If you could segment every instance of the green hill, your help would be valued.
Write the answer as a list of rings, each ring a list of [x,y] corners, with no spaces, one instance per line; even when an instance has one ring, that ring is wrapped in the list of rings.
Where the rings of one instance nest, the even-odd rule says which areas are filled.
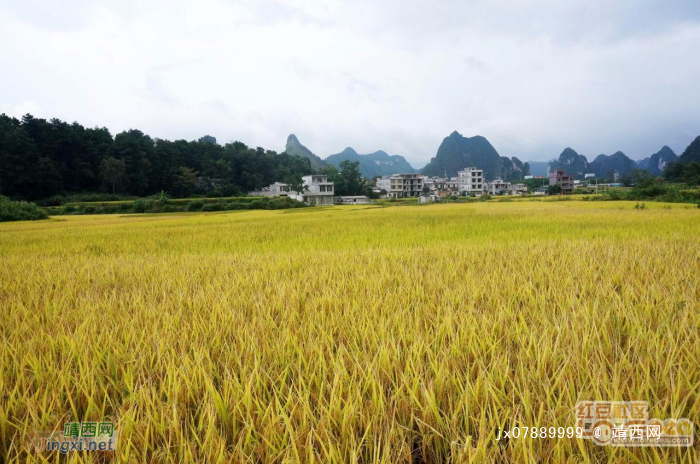
[[[455,131],[444,139],[439,148],[435,157],[422,169],[422,173],[429,176],[445,176],[452,177],[457,175],[457,172],[467,167],[474,167],[484,170],[484,176],[490,180],[500,177],[507,179],[520,178],[523,174],[523,163],[516,158],[501,157],[487,139],[481,136],[465,137]]]

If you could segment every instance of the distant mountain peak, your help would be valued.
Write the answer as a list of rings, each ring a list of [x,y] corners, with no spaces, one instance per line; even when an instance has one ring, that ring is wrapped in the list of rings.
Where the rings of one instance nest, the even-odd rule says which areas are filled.
[[[621,151],[617,151],[612,155],[606,155],[602,154],[597,156],[594,161],[590,163],[590,168],[597,178],[602,179],[618,180],[622,176],[630,174],[637,168],[637,164]]]
[[[549,163],[548,167],[548,171],[551,172],[558,169],[563,169],[567,174],[571,174],[577,177],[583,177],[585,173],[589,170],[589,164],[586,157],[578,153],[573,149],[568,147],[563,150],[558,159]]]
[[[298,139],[294,134],[290,134],[287,139],[285,151],[287,154],[299,156],[309,159],[312,169],[316,170],[316,171],[326,166],[325,162],[306,147],[300,143]]]
[[[649,174],[656,176],[662,175],[669,163],[677,162],[678,157],[672,149],[665,145],[658,151],[658,152],[644,159],[637,162],[638,167],[647,170]]]
[[[485,137],[478,135],[471,137],[464,137],[458,131],[453,131],[448,137],[444,138],[434,158],[421,170],[425,174],[431,176],[445,176],[454,177],[462,169],[473,166],[483,170],[486,179],[492,180],[498,177],[509,179],[521,178],[524,174],[524,164],[516,158],[501,157]]]

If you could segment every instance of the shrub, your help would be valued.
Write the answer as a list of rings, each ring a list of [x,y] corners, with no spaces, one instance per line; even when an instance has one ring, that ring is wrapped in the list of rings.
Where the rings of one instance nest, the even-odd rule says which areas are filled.
[[[48,215],[45,210],[42,209],[35,204],[22,201],[13,201],[6,197],[0,195],[0,222],[11,221],[37,220],[46,219]]]
[[[202,208],[201,207],[201,211],[206,212],[210,212],[221,211],[224,209],[222,204],[217,202],[213,202],[215,203],[210,203],[204,204]]]
[[[204,202],[200,200],[195,200],[190,202],[187,206],[187,211],[201,211],[204,205]]]
[[[269,209],[269,202],[268,202],[261,200],[255,200],[249,203],[249,209]]]
[[[142,200],[138,200],[133,203],[132,208],[133,212],[136,213],[145,213],[149,208],[149,206],[146,201]]]
[[[46,199],[38,201],[36,202],[41,206],[61,206],[66,202],[66,198],[62,196],[57,195]]]
[[[287,209],[292,207],[292,205],[285,199],[273,199],[269,204],[270,208],[274,210],[277,209]]]
[[[248,205],[244,203],[236,202],[229,202],[225,204],[225,209],[228,210],[237,210],[248,209]]]

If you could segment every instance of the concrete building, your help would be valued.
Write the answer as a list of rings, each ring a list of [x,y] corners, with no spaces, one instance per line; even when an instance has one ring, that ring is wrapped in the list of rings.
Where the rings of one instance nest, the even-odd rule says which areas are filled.
[[[390,180],[389,176],[383,176],[385,177],[377,178],[375,184],[375,189],[382,191],[382,190],[388,194],[390,187]]]
[[[360,196],[340,196],[334,197],[334,204],[369,204],[369,197],[362,195]]]
[[[491,195],[498,195],[504,193],[506,193],[510,191],[511,184],[508,183],[499,178],[489,182],[486,182],[485,187],[486,192]]]
[[[379,187],[387,191],[388,198],[418,197],[422,193],[423,187],[423,175],[411,173],[412,174],[405,173],[403,174],[395,174],[389,177],[388,182],[381,182],[386,179],[380,179],[381,183]],[[388,189],[384,188],[385,185],[388,185]]]
[[[452,186],[436,191],[435,193],[442,198],[449,197],[457,197],[461,195],[461,194],[457,186]]]
[[[550,186],[559,185],[561,188],[561,194],[566,195],[572,193],[574,188],[574,175],[565,174],[564,170],[559,169],[551,173],[548,178]]]
[[[470,167],[458,172],[458,189],[461,193],[480,195],[484,192],[484,187],[485,185],[483,171],[474,167]]]
[[[423,194],[418,197],[418,201],[420,205],[421,204],[433,202],[441,202],[442,198],[438,194],[432,193],[430,194]]]
[[[522,183],[513,184],[509,182],[504,181],[501,179],[495,179],[494,181],[485,183],[485,189],[486,193],[493,195],[521,195],[527,193],[528,189],[526,185]]]
[[[303,185],[303,192],[289,192],[288,196],[299,201],[306,203],[311,206],[320,206],[333,205],[334,186],[334,182],[328,182],[326,175],[311,175],[302,177]]]
[[[261,190],[248,192],[248,196],[264,196],[268,197],[277,196],[285,196],[289,195],[290,191],[288,184],[276,182],[267,187],[263,187]]]
[[[423,177],[423,186],[424,190],[427,187],[431,192],[440,193],[451,188],[458,188],[458,178],[456,177],[449,178],[445,177]]]
[[[520,195],[525,194],[528,192],[528,188],[525,184],[521,183],[516,183],[518,184],[511,184],[511,186],[510,193],[514,195]]]
[[[270,195],[273,196],[285,196],[289,193],[290,189],[288,185],[288,184],[277,182],[274,183],[269,186]]]

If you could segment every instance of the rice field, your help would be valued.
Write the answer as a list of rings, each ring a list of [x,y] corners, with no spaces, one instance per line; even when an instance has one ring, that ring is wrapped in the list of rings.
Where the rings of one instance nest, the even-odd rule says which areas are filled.
[[[516,462],[697,463],[700,455],[697,433],[692,448],[600,446],[575,437],[496,439],[499,427],[576,427],[575,404],[582,400],[648,401],[650,417],[687,418],[700,425],[700,208],[650,203],[641,211],[632,202],[563,202],[484,203],[390,207],[337,207],[290,210],[116,216],[66,216],[45,221],[0,224],[0,462],[421,463]],[[113,420],[119,433],[116,452],[35,452],[33,441],[38,430],[62,430],[66,422]]]

